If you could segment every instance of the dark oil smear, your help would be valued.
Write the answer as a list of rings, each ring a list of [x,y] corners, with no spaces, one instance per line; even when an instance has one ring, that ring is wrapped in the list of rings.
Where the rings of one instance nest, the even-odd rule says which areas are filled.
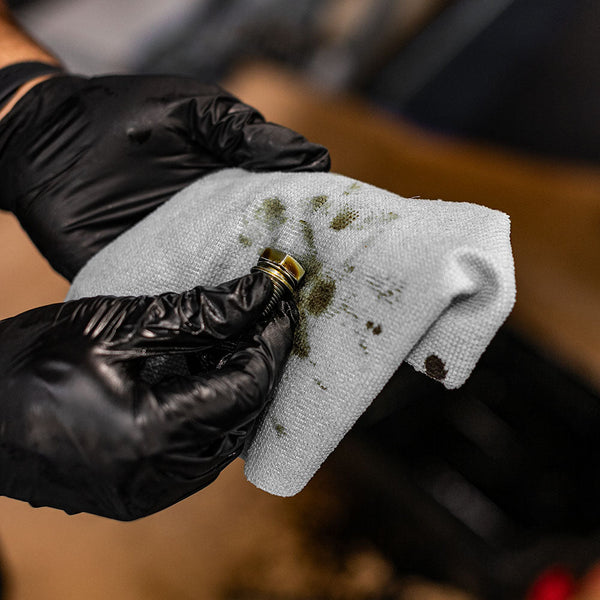
[[[380,324],[376,325],[371,321],[367,321],[366,325],[367,329],[372,330],[373,335],[378,335],[380,334],[382,330],[382,326]]]
[[[332,302],[334,298],[336,289],[336,283],[332,278],[325,276],[324,277],[318,276],[305,299],[304,306],[308,313],[317,316],[325,312]]]
[[[426,358],[425,363],[426,374],[430,377],[439,381],[441,381],[445,379],[448,372],[443,361],[437,356],[432,354]]]
[[[314,233],[311,225],[303,219],[299,221],[307,248],[307,252],[299,259],[305,270],[305,282],[298,292],[297,303],[300,318],[295,333],[292,353],[302,358],[307,358],[310,354],[310,345],[308,340],[307,319],[309,314],[316,316],[323,314],[330,306],[335,296],[336,284],[332,278],[323,274],[323,264],[318,255],[315,244]]]
[[[306,272],[304,282],[297,295],[297,305],[299,313],[299,322],[295,332],[292,353],[302,358],[308,358],[310,354],[310,344],[308,338],[307,320],[309,315],[318,316],[326,312],[334,300],[336,291],[336,281],[328,275],[323,274],[323,264],[318,255],[316,248],[314,231],[310,223],[304,220],[299,220],[301,231],[308,251],[299,259]],[[359,211],[346,204],[333,218],[329,227],[335,231],[342,231],[360,217]],[[287,219],[284,215],[285,208],[277,198],[263,200],[263,206],[259,209],[262,214],[270,214],[272,219]],[[389,290],[376,286],[375,282],[370,281],[371,286],[376,287],[379,299],[384,299],[391,303],[392,297],[400,293],[401,289]],[[322,209],[327,205],[328,199],[327,195],[317,195],[309,199],[310,205],[315,212]],[[378,218],[368,218],[369,224],[387,223],[398,218],[398,214],[390,212]],[[349,195],[361,187],[360,183],[354,181],[342,194]],[[371,324],[372,335],[379,335],[382,331],[382,325]],[[349,274],[354,270],[354,266],[346,266],[346,270]]]

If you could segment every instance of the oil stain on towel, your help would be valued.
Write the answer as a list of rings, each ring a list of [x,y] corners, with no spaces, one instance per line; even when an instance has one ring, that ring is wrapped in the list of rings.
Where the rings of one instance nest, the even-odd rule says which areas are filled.
[[[336,289],[336,283],[333,278],[323,273],[323,262],[319,257],[316,248],[313,228],[306,220],[300,220],[301,231],[308,251],[299,258],[305,269],[305,283],[298,292],[297,303],[299,314],[299,323],[296,329],[292,353],[302,358],[308,358],[310,351],[307,328],[307,319],[309,315],[318,316],[323,314],[329,307],[334,300]],[[319,201],[321,207],[327,201],[325,196],[316,196],[310,200],[314,208],[315,199],[320,198],[325,200]]]
[[[317,316],[323,313],[330,305],[334,298],[336,287],[336,282],[332,278],[325,276],[319,276],[314,283],[305,299],[304,306],[310,314]]]
[[[245,247],[248,247],[252,246],[252,241],[246,235],[242,234],[238,235],[238,240],[241,245]]]
[[[371,330],[374,335],[378,335],[380,334],[382,330],[382,326],[380,324],[376,325],[371,321],[367,321],[366,325],[367,329]]]
[[[299,320],[295,330],[292,350],[292,354],[304,359],[308,358],[310,355],[310,344],[308,339],[307,320],[306,312],[299,308]]]
[[[425,362],[425,366],[426,374],[430,377],[439,381],[441,381],[445,379],[448,372],[445,367],[445,363],[437,356],[435,354],[431,354],[426,358]]]
[[[277,437],[281,438],[287,436],[287,432],[286,428],[283,424],[279,423],[274,420],[272,420],[272,425]]]
[[[271,231],[283,225],[287,221],[286,210],[285,206],[278,197],[272,197],[268,198],[265,198],[255,212],[256,217],[262,221]]]
[[[336,231],[343,230],[356,220],[360,216],[358,211],[347,205],[345,205],[335,216],[332,220],[330,224],[330,228]]]
[[[317,385],[321,390],[326,391],[327,391],[327,387],[324,385],[320,379],[315,378],[314,380]]]
[[[307,252],[298,257],[306,272],[304,282],[297,295],[297,305],[299,313],[299,321],[295,333],[292,353],[298,357],[308,359],[311,351],[308,333],[308,320],[310,316],[320,316],[326,313],[335,300],[337,285],[335,278],[324,272],[324,265],[316,248],[315,233],[312,226],[307,220],[300,219],[299,224]],[[329,223],[329,228],[335,231],[342,231],[350,226],[354,229],[370,228],[391,222],[398,218],[398,214],[390,212],[379,215],[369,215],[361,219],[360,211],[346,203],[333,217]],[[257,212],[258,217],[268,215],[273,227],[283,224],[287,219],[285,215],[285,208],[278,198],[267,198]],[[391,304],[397,301],[402,291],[401,287],[390,288],[383,282],[368,276],[367,283],[377,293],[377,299]],[[329,206],[329,197],[322,193],[306,199],[311,211],[327,215]],[[342,194],[348,197],[359,190],[362,185],[358,182],[352,182]],[[382,333],[382,325],[369,322],[368,328],[375,337]],[[352,273],[356,267],[346,264],[343,269],[347,273]],[[368,352],[365,339],[360,344],[364,352]]]
[[[325,207],[328,201],[328,195],[318,195],[311,198],[310,201],[313,211],[317,211]]]
[[[343,193],[343,195],[347,196],[354,192],[359,190],[361,188],[361,184],[357,181],[354,181]]]
[[[392,305],[398,302],[401,298],[403,290],[403,285],[402,281],[397,287],[390,287],[388,282],[385,281],[371,275],[367,275],[365,279],[367,284],[376,295],[376,299]]]

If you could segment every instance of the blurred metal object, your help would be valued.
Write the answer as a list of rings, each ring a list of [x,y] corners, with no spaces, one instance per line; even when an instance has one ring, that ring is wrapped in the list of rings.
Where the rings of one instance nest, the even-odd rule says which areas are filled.
[[[269,314],[276,304],[286,295],[292,298],[304,275],[305,271],[301,264],[292,256],[282,251],[272,248],[266,248],[262,253],[257,265],[250,270],[253,272],[259,271],[266,274],[271,280],[273,284],[273,292],[268,304],[262,316]]]

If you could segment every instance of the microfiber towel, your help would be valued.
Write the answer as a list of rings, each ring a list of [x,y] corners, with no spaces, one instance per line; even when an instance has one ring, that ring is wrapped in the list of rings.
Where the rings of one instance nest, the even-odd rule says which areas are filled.
[[[207,176],[186,188],[92,258],[76,277],[67,299],[104,294],[127,295],[181,291],[199,285],[214,285],[248,273],[266,246],[289,252],[306,267],[306,279],[297,297],[301,320],[296,332],[294,348],[272,400],[260,419],[254,438],[245,450],[246,478],[260,488],[276,495],[292,496],[302,489],[403,361],[452,389],[464,383],[480,356],[514,305],[515,289],[509,219],[505,214],[475,204],[409,199],[333,173],[253,173],[230,168]]]

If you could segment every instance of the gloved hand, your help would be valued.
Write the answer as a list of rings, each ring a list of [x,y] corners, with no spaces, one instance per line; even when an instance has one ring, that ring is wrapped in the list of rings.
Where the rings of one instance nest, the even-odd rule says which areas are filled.
[[[163,509],[209,484],[240,453],[254,420],[266,404],[292,345],[292,330],[298,316],[294,306],[283,304],[268,321],[259,320],[273,287],[267,276],[257,272],[212,289],[197,288],[182,294],[168,293],[153,297],[96,297],[42,307],[0,322],[0,494],[27,501],[36,506],[53,506],[71,513],[82,511],[129,521]],[[186,377],[171,377],[151,386],[138,376],[148,357],[187,352],[206,352],[224,340],[240,339],[236,350],[220,368]]]
[[[0,123],[0,208],[14,212],[33,241],[55,269],[69,279],[99,250],[181,189],[204,174],[226,167],[236,166],[252,170],[329,170],[329,155],[325,148],[311,143],[293,131],[265,121],[257,111],[215,86],[202,84],[192,79],[169,76],[115,76],[88,78],[58,75],[37,85],[23,97]]]

